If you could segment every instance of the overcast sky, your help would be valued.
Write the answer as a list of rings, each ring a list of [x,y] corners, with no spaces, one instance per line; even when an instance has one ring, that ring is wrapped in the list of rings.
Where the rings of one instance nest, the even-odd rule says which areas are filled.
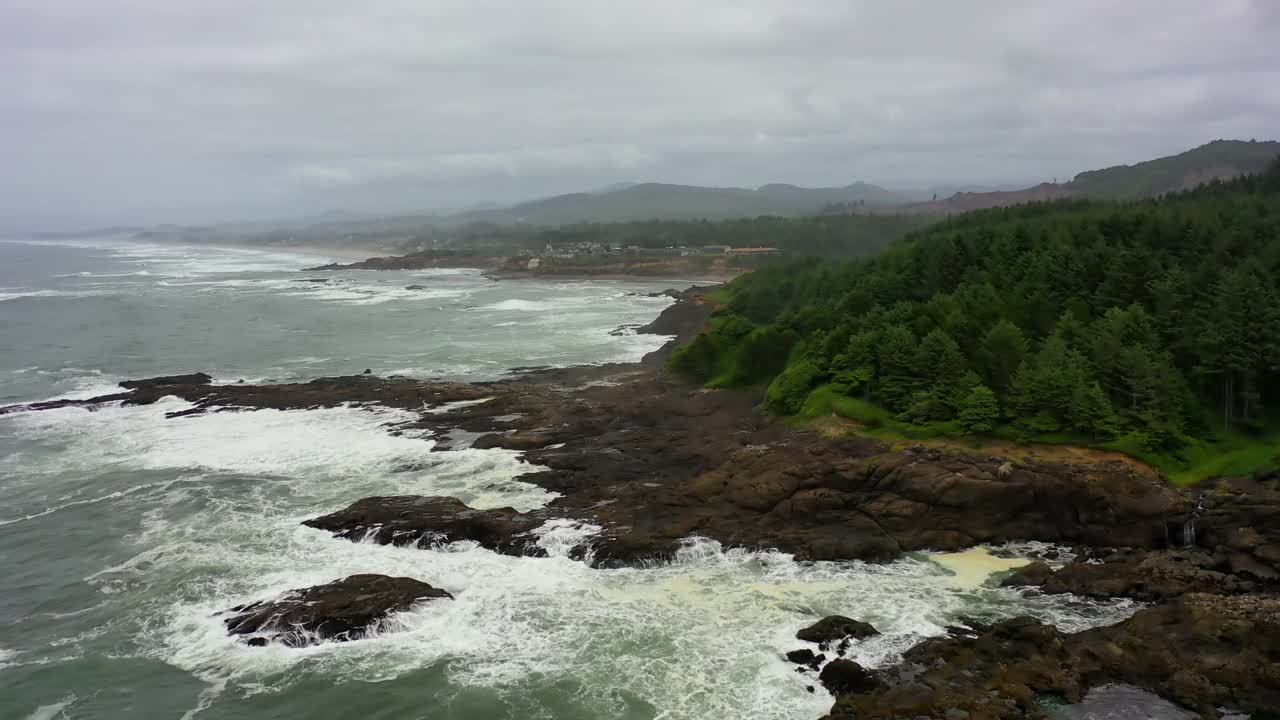
[[[891,187],[1027,182],[1173,153],[1215,138],[1274,139],[1280,131],[1280,3],[1272,0],[871,1],[779,0],[4,0],[0,13],[0,226],[65,226],[122,222],[194,222],[289,217],[330,210],[407,211],[530,198],[631,180],[749,186],[773,182],[832,186],[860,180]]]

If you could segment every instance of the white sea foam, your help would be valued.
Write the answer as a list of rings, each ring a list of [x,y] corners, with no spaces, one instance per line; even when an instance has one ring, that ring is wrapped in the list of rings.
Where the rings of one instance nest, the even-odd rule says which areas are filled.
[[[624,687],[655,707],[662,718],[713,718],[732,714],[762,718],[815,717],[831,705],[829,697],[804,690],[815,678],[797,675],[780,655],[800,645],[793,632],[822,615],[839,612],[870,621],[885,634],[852,647],[852,657],[871,666],[888,664],[922,637],[936,634],[959,613],[1003,617],[1032,612],[1072,628],[1122,619],[1131,609],[1069,598],[1026,597],[1002,588],[954,589],[948,574],[930,562],[910,559],[884,566],[855,563],[797,563],[787,554],[722,550],[714,541],[691,540],[675,563],[640,569],[596,570],[565,558],[568,548],[589,536],[591,528],[555,522],[542,530],[558,554],[542,559],[498,556],[465,542],[437,551],[336,542],[315,531],[297,530],[278,553],[224,549],[235,557],[210,561],[239,567],[237,581],[224,583],[213,596],[174,605],[152,629],[164,660],[205,676],[249,685],[305,661],[309,669],[346,679],[385,680],[448,660],[450,682],[525,694],[546,678],[574,678],[601,717],[611,716],[609,688]],[[358,572],[415,577],[454,593],[454,601],[433,601],[393,617],[376,637],[352,643],[328,643],[306,649],[248,648],[227,637],[214,612],[235,604]]]
[[[572,551],[600,533],[603,528],[597,525],[565,519],[556,519],[547,522],[533,531],[538,538],[537,545],[551,557],[569,557]],[[589,563],[590,557],[583,559]]]
[[[491,311],[517,311],[538,312],[562,309],[568,304],[549,301],[541,301],[518,299],[509,299],[481,307],[476,309]]]
[[[177,398],[166,398],[148,407],[107,407],[95,412],[68,408],[0,417],[17,436],[36,442],[60,442],[63,450],[36,467],[17,467],[22,458],[0,458],[0,473],[23,475],[36,482],[42,477],[113,470],[186,470],[262,477],[265,486],[271,478],[288,479],[282,487],[292,494],[307,495],[331,504],[342,498],[353,500],[364,494],[445,494],[481,507],[510,506],[526,510],[540,507],[556,495],[512,478],[530,469],[514,452],[499,450],[468,450],[445,455],[431,452],[432,440],[388,434],[386,426],[415,419],[415,414],[392,409],[343,407],[308,411],[259,410],[243,412],[215,412],[167,421],[163,414],[192,407]]]
[[[68,694],[62,701],[52,704],[39,706],[33,712],[26,716],[25,720],[56,720],[68,718],[65,710],[75,702],[78,698],[73,694]]]
[[[72,298],[95,297],[115,294],[108,290],[92,290],[88,289],[78,290],[45,289],[35,290],[26,290],[18,288],[0,289],[0,302],[16,300],[26,298]]]

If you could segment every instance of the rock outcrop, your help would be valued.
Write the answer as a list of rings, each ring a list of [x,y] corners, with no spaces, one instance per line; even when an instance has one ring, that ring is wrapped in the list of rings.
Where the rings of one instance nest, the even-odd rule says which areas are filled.
[[[905,717],[952,718],[958,710],[970,718],[1008,719],[1045,716],[1035,701],[1038,694],[1055,694],[1077,703],[1089,688],[1110,683],[1123,683],[1146,689],[1197,711],[1207,718],[1217,717],[1217,708],[1224,707],[1267,717],[1280,703],[1280,598],[1191,594],[1160,606],[1144,609],[1120,624],[1068,635],[1028,617],[1001,622],[970,638],[951,637],[928,640],[907,652],[901,664],[876,673],[876,688],[841,692],[827,720],[847,719],[870,720]]]
[[[546,520],[508,508],[476,511],[454,498],[414,496],[365,497],[338,512],[305,521],[304,525],[332,533],[337,537],[355,541],[372,541],[380,544],[425,546],[461,541],[474,541],[483,547],[505,554],[520,555],[537,554],[536,537],[529,533]]]
[[[240,637],[249,645],[257,646],[278,643],[291,647],[301,647],[325,641],[348,641],[363,638],[391,613],[407,610],[425,600],[453,597],[450,593],[414,579],[365,574],[352,576],[323,585],[290,591],[277,599],[260,601],[229,609],[223,621],[229,634]]]
[[[849,638],[859,640],[878,635],[878,631],[871,624],[836,615],[826,617],[811,625],[798,631],[795,637],[799,640],[816,643],[822,645],[837,642]]]

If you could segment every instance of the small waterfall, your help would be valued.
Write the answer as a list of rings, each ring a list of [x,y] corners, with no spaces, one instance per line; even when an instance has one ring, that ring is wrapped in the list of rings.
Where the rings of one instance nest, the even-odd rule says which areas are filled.
[[[1197,497],[1196,504],[1190,515],[1183,525],[1183,545],[1185,549],[1197,546],[1196,527],[1196,521],[1203,509],[1204,503],[1204,495],[1203,493]]]

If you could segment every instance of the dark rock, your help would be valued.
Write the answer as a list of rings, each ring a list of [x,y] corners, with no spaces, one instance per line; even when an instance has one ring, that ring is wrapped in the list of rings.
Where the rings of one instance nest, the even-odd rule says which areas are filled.
[[[502,446],[506,436],[500,433],[489,433],[476,438],[471,444],[470,448],[480,450],[498,448]]]
[[[326,640],[347,641],[362,638],[390,613],[406,610],[422,600],[453,597],[448,592],[411,578],[396,578],[378,575],[355,575],[328,584],[290,591],[277,599],[252,603],[230,609],[223,621],[230,635],[244,636],[247,644],[258,648],[275,641],[291,647],[302,647]]]
[[[370,375],[372,374],[372,370],[368,368],[367,368],[363,371],[362,375]]]
[[[197,407],[184,410],[165,413],[165,418],[170,419],[202,415],[206,412],[206,409],[202,407]]]
[[[797,632],[795,637],[801,641],[820,643],[829,643],[842,640],[846,638],[863,639],[880,634],[877,630],[869,624],[838,615],[833,615],[825,618]]]
[[[89,411],[97,410],[101,405],[112,402],[126,401],[132,397],[132,393],[127,392],[104,395],[84,400],[75,400],[69,399],[45,401],[36,403],[0,406],[0,415],[21,412],[28,412],[39,411],[69,407],[81,407]]]
[[[120,382],[120,387],[133,390],[144,389],[153,389],[172,386],[209,385],[212,381],[212,377],[207,374],[201,372],[184,375],[165,376]]]
[[[825,660],[824,656],[815,654],[812,650],[806,648],[786,652],[786,659],[790,662],[801,665],[811,666],[819,664]]]
[[[545,518],[522,514],[511,508],[476,510],[451,497],[393,496],[364,498],[335,513],[305,521],[304,525],[333,533],[337,537],[357,541],[371,539],[379,544],[412,545],[473,541],[490,550],[510,555],[540,554],[536,539],[527,533],[545,522]]]
[[[932,638],[906,652],[899,668],[911,668],[910,673],[897,673],[891,667],[880,674],[881,686],[862,694],[840,696],[828,717],[832,720],[921,716],[944,717],[952,710],[967,712],[971,717],[1009,719],[1039,716],[1035,700],[1038,694],[1055,694],[1077,703],[1091,687],[1119,683],[1146,688],[1211,718],[1219,706],[1264,715],[1280,705],[1280,676],[1273,671],[1280,652],[1280,598],[1268,596],[1228,596],[1189,594],[1166,604],[1141,610],[1121,623],[1069,635],[1029,618],[1016,618],[993,625],[975,638]]]
[[[846,659],[837,659],[830,662],[824,667],[819,675],[819,680],[830,693],[838,695],[867,692],[877,687],[879,682],[872,674],[857,663]]]
[[[414,284],[405,287],[406,290],[427,290],[427,287],[419,284]]]
[[[1064,567],[1046,577],[1040,585],[1043,591],[1050,594],[1067,593],[1095,597],[1128,597],[1147,602],[1154,602],[1174,598],[1187,593],[1240,594],[1258,590],[1258,582],[1275,583],[1276,576],[1271,566],[1244,552],[1222,553],[1222,559],[1199,549],[1187,550],[1135,550],[1113,553],[1100,563],[1075,563]]]
[[[1000,583],[1005,587],[1028,586],[1041,586],[1053,572],[1053,568],[1046,563],[1038,561],[1015,570]]]

